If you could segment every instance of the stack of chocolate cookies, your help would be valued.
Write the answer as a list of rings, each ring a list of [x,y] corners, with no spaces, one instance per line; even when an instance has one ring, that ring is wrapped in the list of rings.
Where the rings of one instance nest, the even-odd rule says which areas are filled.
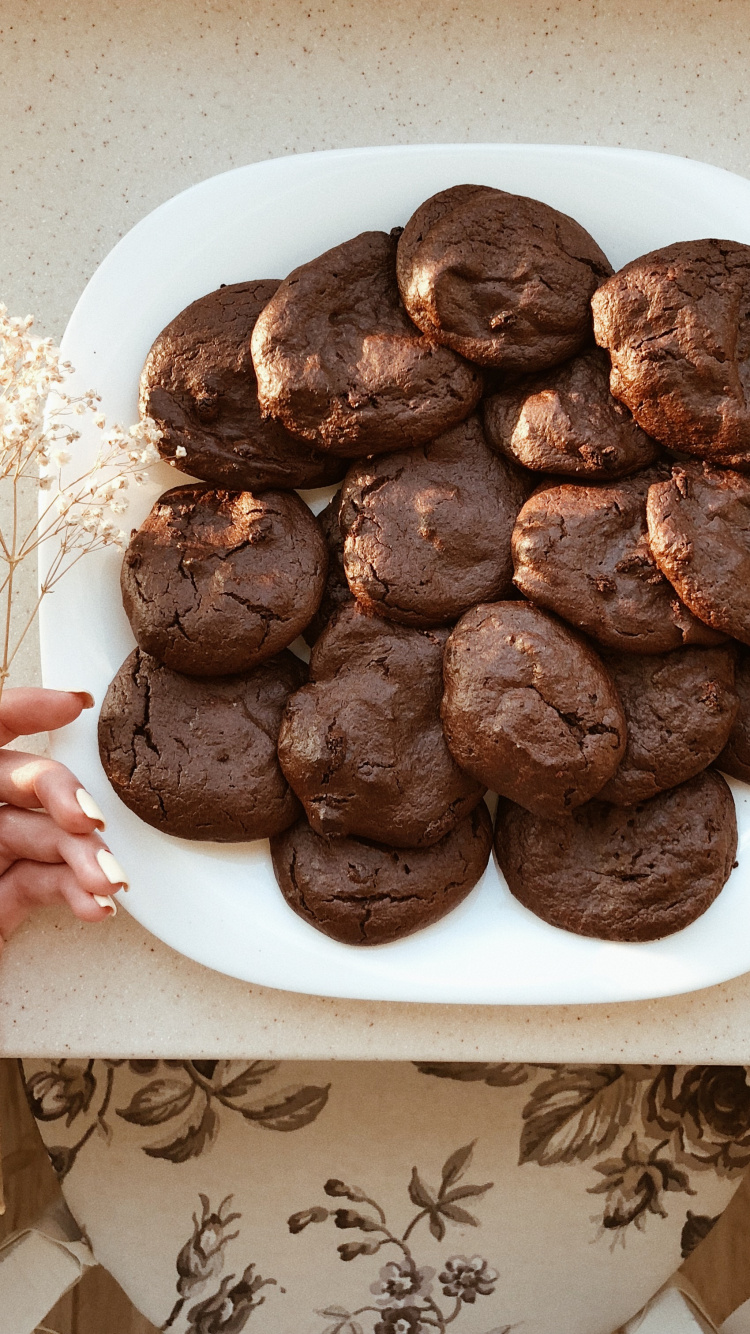
[[[734,865],[737,837],[733,797],[719,770],[750,781],[750,460],[750,246],[715,240],[679,243],[636,260],[617,273],[581,225],[541,202],[469,184],[439,192],[393,233],[366,232],[276,280],[229,285],[191,304],[157,337],[141,376],[141,410],[160,426],[162,457],[196,479],[162,495],[126,550],[122,597],[137,643],[108,690],[100,718],[101,760],[118,795],[141,819],[177,837],[229,841],[268,838],[281,893],[299,916],[337,940],[358,946],[391,942],[439,919],[466,896],[484,872],[494,842],[486,794],[499,793],[494,843],[498,862],[516,899],[555,927],[605,939],[643,941],[681,930],[710,906]],[[343,483],[318,518],[294,490]]]

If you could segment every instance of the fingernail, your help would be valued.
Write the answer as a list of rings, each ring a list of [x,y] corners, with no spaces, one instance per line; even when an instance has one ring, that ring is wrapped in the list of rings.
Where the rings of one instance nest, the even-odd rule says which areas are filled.
[[[113,885],[120,885],[126,891],[129,887],[126,875],[115,857],[108,849],[102,848],[97,852],[97,860],[100,867],[109,882]]]
[[[94,707],[94,697],[89,692],[83,691],[71,691],[69,692],[81,700],[84,709],[88,709]]]
[[[107,909],[110,916],[115,916],[117,912],[117,906],[112,897],[94,894],[93,897],[96,903],[101,907]]]
[[[75,794],[77,802],[85,815],[99,824],[102,830],[105,828],[105,818],[94,798],[84,788],[78,788]]]

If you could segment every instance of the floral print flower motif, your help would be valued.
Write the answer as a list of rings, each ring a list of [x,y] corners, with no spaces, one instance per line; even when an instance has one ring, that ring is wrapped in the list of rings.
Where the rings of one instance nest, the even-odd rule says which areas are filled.
[[[227,1196],[220,1205],[218,1211],[212,1212],[207,1197],[201,1193],[202,1216],[193,1215],[194,1234],[180,1251],[176,1263],[178,1277],[177,1290],[181,1298],[187,1296],[193,1288],[219,1275],[223,1267],[223,1248],[240,1234],[236,1231],[231,1233],[226,1231],[228,1226],[242,1216],[239,1212],[225,1213],[233,1197]]]
[[[96,1088],[96,1081],[92,1073],[93,1061],[86,1062],[62,1059],[51,1062],[48,1069],[39,1071],[28,1080],[26,1091],[31,1110],[37,1120],[50,1121],[66,1117],[66,1125],[70,1126],[79,1114],[88,1110]]]
[[[420,1309],[411,1306],[407,1307],[391,1308],[384,1311],[382,1319],[377,1322],[374,1327],[374,1334],[422,1334],[427,1331],[427,1326],[422,1322]]]
[[[649,1213],[667,1217],[661,1198],[663,1191],[681,1191],[691,1195],[696,1193],[690,1188],[687,1174],[674,1166],[666,1157],[660,1156],[668,1141],[663,1141],[652,1149],[638,1142],[637,1136],[634,1132],[620,1159],[609,1159],[596,1165],[595,1170],[604,1176],[604,1180],[588,1190],[593,1194],[606,1194],[607,1198],[602,1220],[604,1229],[620,1228],[632,1222],[642,1231]]]
[[[177,1255],[177,1300],[168,1318],[160,1328],[165,1331],[171,1330],[189,1300],[195,1298],[198,1290],[217,1280],[223,1269],[225,1247],[239,1236],[239,1231],[228,1232],[229,1225],[242,1218],[241,1212],[229,1212],[233,1196],[226,1197],[216,1210],[212,1208],[207,1197],[200,1193],[202,1210],[200,1219],[193,1213],[193,1234]],[[217,1288],[188,1312],[185,1334],[239,1334],[244,1328],[252,1312],[265,1301],[265,1296],[257,1296],[261,1288],[276,1283],[276,1279],[262,1279],[251,1263],[238,1281],[235,1273],[226,1276]]]
[[[391,1261],[381,1268],[379,1278],[370,1286],[370,1290],[377,1298],[376,1305],[395,1309],[412,1305],[417,1298],[430,1296],[432,1288],[432,1280],[436,1274],[434,1268],[424,1267],[418,1269],[406,1262]]]
[[[645,1108],[647,1118],[658,1127],[658,1131],[673,1136],[681,1153],[692,1165],[715,1168],[724,1175],[735,1174],[750,1164],[750,1086],[747,1079],[747,1068],[740,1066],[702,1066],[683,1068],[665,1065],[650,1087]]]
[[[253,1310],[257,1309],[265,1300],[265,1296],[255,1298],[262,1287],[275,1283],[274,1279],[264,1279],[254,1273],[255,1266],[251,1264],[245,1270],[239,1282],[235,1282],[235,1276],[231,1275],[223,1280],[217,1292],[191,1310],[188,1315],[187,1334],[239,1334],[244,1329]]]
[[[439,1278],[444,1295],[457,1297],[462,1301],[473,1305],[477,1296],[492,1295],[499,1276],[498,1271],[490,1267],[485,1259],[475,1254],[470,1259],[464,1256],[454,1256],[447,1260],[444,1271],[440,1273]]]
[[[300,1211],[289,1218],[288,1223],[290,1233],[295,1235],[304,1230],[309,1224],[325,1221],[329,1215],[329,1211],[322,1207],[317,1206]]]

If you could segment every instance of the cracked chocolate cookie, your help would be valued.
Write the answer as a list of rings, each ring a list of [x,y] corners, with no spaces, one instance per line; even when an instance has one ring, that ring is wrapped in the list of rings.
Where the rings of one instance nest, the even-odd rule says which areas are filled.
[[[436,440],[412,450],[362,462],[349,470],[342,487],[339,520],[344,539],[344,571],[351,591],[362,606],[392,621],[421,628],[451,623],[476,602],[497,600],[509,592],[513,573],[510,538],[516,516],[527,493],[518,471],[487,448],[480,421],[475,415]]]
[[[519,374],[531,373],[564,362],[592,340],[591,298],[599,284],[613,272],[610,263],[594,240],[576,221],[540,201],[479,185],[458,185],[438,193],[420,206],[408,222],[399,241],[397,263],[398,283],[405,306],[414,323],[433,339],[474,362]]]
[[[597,797],[621,806],[632,806],[691,778],[712,763],[727,742],[739,704],[735,684],[735,648],[684,648],[658,657],[602,651],[602,658],[615,684],[624,709],[627,725],[627,746],[617,772],[600,791]]]
[[[483,401],[484,425],[487,441],[497,452],[534,471],[586,480],[617,479],[651,465],[660,453],[659,445],[639,428],[628,409],[612,397],[609,388],[609,358],[595,348],[580,355],[563,366],[504,388]]]
[[[486,805],[482,802],[443,839],[429,847],[404,849],[358,839],[325,837],[316,833],[304,819],[271,840],[271,853],[276,877],[286,902],[299,916],[325,934],[342,943],[361,946],[384,944],[400,939],[441,919],[466,897],[485,871],[492,844],[492,826]]]
[[[482,378],[477,369],[415,328],[401,305],[395,274],[396,237],[380,232],[365,232],[298,268],[284,280],[259,317],[252,336],[252,350],[262,411],[279,420],[286,428],[321,449],[349,458],[407,448],[436,436],[469,415],[482,393]]]
[[[653,484],[648,492],[647,513],[649,542],[657,565],[692,613],[708,625],[750,645],[750,479],[737,472],[693,463],[673,467],[671,477]]]
[[[736,669],[735,687],[739,703],[731,731],[726,744],[716,761],[716,766],[732,777],[750,783],[750,650],[743,647],[740,651]]]
[[[175,488],[161,496],[140,528],[133,534],[122,565],[121,584],[124,607],[139,646],[172,669],[195,676],[218,676],[245,670],[275,655],[297,637],[319,607],[327,572],[327,549],[318,523],[306,505],[292,492],[267,492],[257,497],[250,493],[213,490],[196,484]]]
[[[515,585],[527,598],[583,630],[606,647],[634,653],[662,653],[689,644],[721,643],[721,637],[689,611],[658,567],[649,546],[646,517],[646,501],[650,485],[668,476],[669,468],[658,466],[611,485],[582,486],[566,484],[541,488],[528,499],[518,516],[512,538]]]
[[[187,839],[237,842],[264,838],[278,833],[297,820],[301,809],[278,765],[276,743],[281,717],[288,698],[306,679],[306,665],[287,651],[247,673],[215,679],[184,677],[135,648],[108,687],[99,718],[99,750],[104,771],[118,796],[139,818],[163,832]]]
[[[457,764],[481,783],[540,815],[555,816],[566,813],[595,795],[614,774],[626,748],[626,721],[617,692],[602,662],[584,640],[553,617],[525,602],[503,602],[475,607],[460,620],[447,641],[444,659],[444,692],[441,711],[446,739]]]
[[[158,448],[164,459],[186,473],[229,489],[252,490],[324,486],[340,479],[345,466],[333,457],[313,450],[308,443],[292,436],[279,422],[261,417],[255,373],[250,352],[251,334],[260,313],[280,284],[278,279],[226,285],[190,304],[159,334],[148,355],[140,381],[140,414],[154,418],[164,434]]]
[[[627,405],[642,428],[663,444],[678,451],[737,468],[750,469],[750,247],[733,241],[709,239],[676,243],[636,259],[619,271],[595,293],[592,302],[596,342],[609,350],[612,361],[611,388],[613,395]]]
[[[729,877],[737,849],[736,816],[731,792],[721,775],[710,770],[635,807],[620,808],[595,800],[557,821],[545,820],[510,802],[500,801],[494,841],[497,859],[512,893],[522,904],[551,925],[585,936],[622,941],[655,940],[683,929],[707,910]]]
[[[317,517],[328,549],[328,571],[323,594],[319,608],[302,633],[305,640],[311,648],[334,614],[345,604],[353,600],[353,596],[349,588],[344,571],[343,555],[344,541],[339,522],[339,508],[341,497],[340,489]]]
[[[279,736],[278,751],[283,772],[302,803],[311,826],[320,834],[352,835],[402,847],[428,847],[446,836],[480,802],[485,788],[459,768],[448,750],[440,723],[444,630],[416,630],[380,620],[352,603],[340,611],[312,648],[309,683],[289,699]]]

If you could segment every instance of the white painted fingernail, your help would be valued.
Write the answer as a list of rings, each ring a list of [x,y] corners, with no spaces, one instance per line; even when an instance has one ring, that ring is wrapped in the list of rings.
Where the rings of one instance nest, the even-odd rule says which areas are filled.
[[[113,885],[119,885],[126,890],[129,888],[127,877],[116,858],[109,850],[102,848],[97,852],[97,860],[100,867],[109,882]]]
[[[103,814],[95,800],[84,788],[78,788],[75,794],[77,802],[85,815],[89,818],[99,823],[103,829],[105,826],[105,819]]]
[[[93,895],[94,900],[99,906],[108,910],[110,916],[116,915],[117,911],[117,906],[113,898],[109,896],[97,895]]]

